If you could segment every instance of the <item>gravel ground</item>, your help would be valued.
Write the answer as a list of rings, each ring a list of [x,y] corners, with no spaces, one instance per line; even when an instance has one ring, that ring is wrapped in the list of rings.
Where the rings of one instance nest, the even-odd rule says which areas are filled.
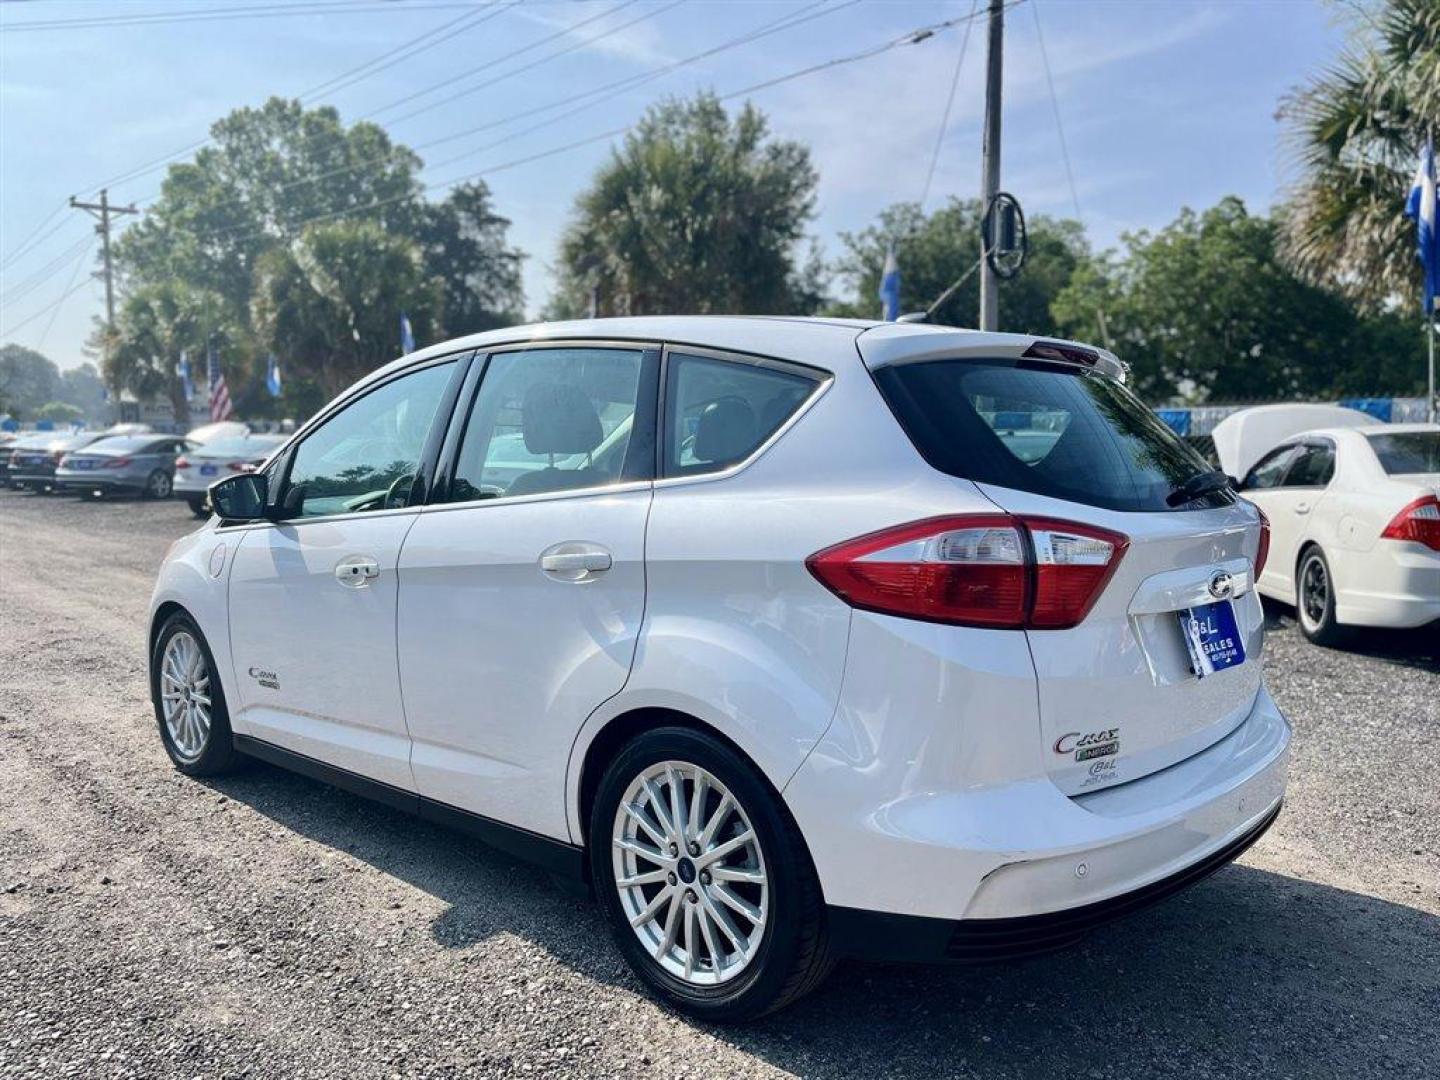
[[[1348,653],[1314,649],[1277,609],[1264,660],[1273,690],[1298,733],[1288,808],[1274,829],[1238,863],[1174,900],[1055,956],[977,970],[843,965],[819,992],[788,1012],[742,1029],[703,1028],[645,999],[609,941],[596,907],[568,897],[537,872],[466,839],[266,765],[214,783],[188,780],[169,768],[147,703],[143,616],[155,569],[170,541],[192,526],[183,503],[81,502],[0,491],[0,1075],[338,1077],[494,1075],[977,1076],[1431,1077],[1440,1076],[1440,670],[1433,643],[1416,635],[1376,635]]]

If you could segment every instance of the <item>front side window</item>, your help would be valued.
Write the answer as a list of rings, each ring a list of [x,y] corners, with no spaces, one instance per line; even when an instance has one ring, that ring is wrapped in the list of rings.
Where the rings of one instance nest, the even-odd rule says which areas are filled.
[[[804,402],[818,386],[819,377],[790,370],[674,352],[669,356],[666,395],[665,473],[671,476],[717,471],[740,462],[762,445]]]
[[[1117,380],[1091,372],[1021,361],[938,360],[880,368],[875,374],[876,383],[902,426],[924,458],[941,471],[971,480],[1119,511],[1167,511],[1228,505],[1233,497],[1226,491],[1215,491],[1178,507],[1166,501],[1179,485],[1209,468],[1204,459]]]
[[[1389,475],[1440,473],[1440,431],[1414,431],[1408,432],[1377,434],[1366,434],[1383,469]]]
[[[360,397],[308,434],[296,449],[280,502],[287,517],[307,517],[401,507],[408,504],[410,487],[420,463],[426,439],[454,367],[453,360],[399,377]]]
[[[1303,453],[1285,475],[1283,482],[1284,487],[1325,487],[1330,481],[1334,473],[1335,455],[1333,447],[1326,445],[1312,445],[1306,447]]]
[[[1245,479],[1242,486],[1247,490],[1272,488],[1280,486],[1289,469],[1298,459],[1303,452],[1303,446],[1292,445],[1278,448],[1265,456],[1253,467]]]
[[[556,492],[614,484],[639,473],[630,452],[640,453],[644,443],[653,461],[653,439],[636,438],[635,426],[642,382],[643,350],[576,347],[519,350],[495,353],[489,359],[462,437],[447,501],[455,502]]]

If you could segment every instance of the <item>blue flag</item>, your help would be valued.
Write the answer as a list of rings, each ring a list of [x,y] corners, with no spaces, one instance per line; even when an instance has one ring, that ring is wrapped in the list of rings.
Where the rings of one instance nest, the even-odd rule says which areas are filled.
[[[279,397],[282,391],[281,375],[277,360],[272,353],[268,358],[267,368],[266,385],[268,391],[272,397]]]
[[[1427,315],[1433,313],[1436,294],[1440,292],[1440,239],[1437,235],[1437,193],[1433,141],[1429,137],[1422,151],[1416,176],[1405,207],[1405,215],[1417,221],[1417,254],[1423,269],[1424,309]]]
[[[895,321],[900,313],[900,274],[893,243],[888,247],[878,294],[883,306],[882,318],[887,321]]]
[[[176,369],[177,374],[181,380],[184,397],[188,402],[193,396],[194,390],[191,375],[191,371],[187,352],[182,349]]]
[[[412,328],[408,315],[402,313],[400,317],[400,326],[402,355],[414,352],[416,347]]]

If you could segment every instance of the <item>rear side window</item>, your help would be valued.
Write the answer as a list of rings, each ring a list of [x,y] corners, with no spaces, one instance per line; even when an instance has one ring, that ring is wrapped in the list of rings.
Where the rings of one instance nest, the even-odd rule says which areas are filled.
[[[1234,499],[1228,491],[1215,492],[1178,507],[1170,507],[1165,499],[1182,482],[1210,468],[1204,460],[1117,380],[1091,372],[1025,361],[942,360],[882,368],[875,372],[877,385],[908,435],[929,464],[953,476],[1119,511],[1169,511],[1229,505]]]
[[[1394,475],[1429,473],[1440,473],[1440,431],[1422,431],[1367,435],[1382,466],[1387,474]]]
[[[1325,487],[1333,477],[1335,459],[1334,448],[1327,445],[1310,445],[1285,476],[1282,487]]]
[[[804,372],[676,352],[669,355],[666,385],[665,475],[672,476],[718,471],[740,462],[756,450],[798,410],[820,383],[819,377]]]

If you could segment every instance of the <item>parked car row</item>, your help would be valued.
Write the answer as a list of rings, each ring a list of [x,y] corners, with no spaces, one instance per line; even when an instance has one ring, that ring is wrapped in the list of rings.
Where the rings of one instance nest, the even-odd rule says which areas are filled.
[[[128,496],[152,499],[182,498],[197,517],[209,516],[207,489],[215,480],[259,466],[286,436],[253,434],[242,424],[227,422],[196,429],[186,436],[158,433],[138,425],[122,425],[101,431],[70,433],[41,432],[18,436],[0,448],[0,485],[45,494],[70,493],[92,498]]]

